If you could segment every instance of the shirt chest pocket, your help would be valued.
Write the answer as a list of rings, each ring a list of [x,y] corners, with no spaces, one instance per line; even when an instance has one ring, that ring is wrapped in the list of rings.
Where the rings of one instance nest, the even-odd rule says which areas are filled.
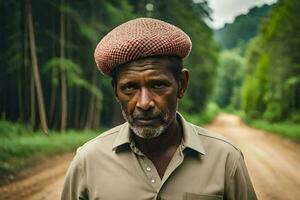
[[[219,195],[206,195],[200,194],[188,193],[184,193],[183,196],[183,200],[223,200],[223,196]]]

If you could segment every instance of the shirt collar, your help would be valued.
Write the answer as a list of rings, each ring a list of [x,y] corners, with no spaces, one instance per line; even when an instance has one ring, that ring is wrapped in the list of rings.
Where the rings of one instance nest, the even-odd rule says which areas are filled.
[[[112,150],[116,150],[116,148],[125,144],[130,144],[131,142],[130,131],[130,127],[128,122],[127,122],[123,124],[120,129],[114,141],[112,148]]]
[[[180,113],[177,113],[178,118],[182,125],[183,129],[183,137],[182,144],[183,146],[194,150],[204,155],[205,151],[197,130],[194,125],[186,121]],[[112,148],[112,150],[117,150],[115,149],[125,144],[129,144],[132,142],[131,139],[131,133],[129,124],[126,121],[121,127],[114,141]]]
[[[182,144],[183,146],[194,150],[200,153],[201,154],[205,155],[205,150],[201,140],[199,136],[199,132],[195,125],[192,124],[186,121],[183,116],[179,113],[177,113],[179,119],[182,125],[183,129],[183,139]]]

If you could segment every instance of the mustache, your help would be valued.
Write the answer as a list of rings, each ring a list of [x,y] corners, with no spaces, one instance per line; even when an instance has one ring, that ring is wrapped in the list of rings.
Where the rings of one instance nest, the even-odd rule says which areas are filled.
[[[144,120],[156,118],[160,118],[164,116],[162,112],[158,110],[147,111],[143,111],[135,110],[132,114],[132,118],[135,119],[142,119]]]

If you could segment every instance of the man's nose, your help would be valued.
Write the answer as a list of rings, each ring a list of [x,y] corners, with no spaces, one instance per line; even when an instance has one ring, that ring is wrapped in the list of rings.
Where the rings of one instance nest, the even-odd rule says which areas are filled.
[[[137,98],[139,98],[137,102],[137,108],[144,110],[148,110],[154,107],[154,102],[152,98],[152,96],[150,92],[147,88],[142,88],[141,91],[140,96]]]

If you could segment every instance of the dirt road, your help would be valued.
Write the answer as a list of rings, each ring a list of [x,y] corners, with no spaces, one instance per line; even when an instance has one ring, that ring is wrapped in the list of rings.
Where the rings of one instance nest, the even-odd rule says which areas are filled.
[[[66,154],[42,162],[37,166],[31,169],[26,170],[22,172],[21,176],[25,178],[2,187],[0,187],[0,200],[56,200],[60,199],[60,193],[63,183],[64,175],[74,154]]]
[[[236,116],[221,113],[211,125],[207,126],[208,129],[221,133],[227,137],[243,151],[250,175],[254,184],[259,199],[264,200],[297,200],[300,196],[300,145],[272,134],[266,133],[247,126]],[[55,200],[59,198],[63,181],[64,174],[73,155],[69,154],[43,163],[38,169],[31,170],[29,178],[24,179],[9,185],[0,188],[0,200]]]
[[[211,125],[207,126],[208,129],[221,133],[228,138],[241,149],[244,155],[247,166],[259,199],[266,200],[296,200],[300,199],[300,145],[272,134],[269,134],[264,132],[247,126],[236,116],[221,113]]]

